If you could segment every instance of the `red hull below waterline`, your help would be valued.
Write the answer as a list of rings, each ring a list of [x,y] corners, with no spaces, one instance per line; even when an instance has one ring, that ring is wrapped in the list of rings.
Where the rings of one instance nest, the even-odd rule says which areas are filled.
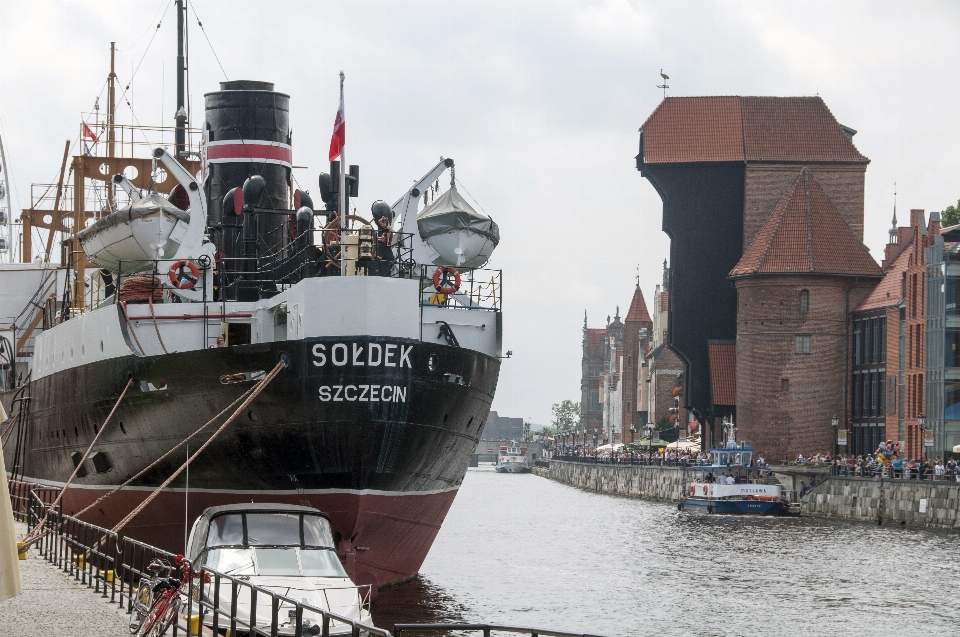
[[[440,492],[400,493],[334,491],[295,493],[201,491],[165,490],[128,524],[121,534],[171,552],[183,552],[185,536],[194,520],[208,507],[238,503],[283,503],[310,506],[327,513],[330,517],[340,557],[355,582],[378,587],[408,579],[418,572],[458,491],[454,489]],[[146,498],[150,489],[138,488],[120,491],[97,507],[80,516],[82,520],[110,529]],[[110,489],[84,487],[68,489],[63,499],[63,511],[69,515],[86,507]]]

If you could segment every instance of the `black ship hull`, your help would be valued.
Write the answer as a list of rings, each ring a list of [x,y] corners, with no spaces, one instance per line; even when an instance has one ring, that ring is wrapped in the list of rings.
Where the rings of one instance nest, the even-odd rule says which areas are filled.
[[[32,381],[20,395],[30,398],[13,404],[13,391],[0,397],[12,418],[22,406],[23,415],[4,451],[7,470],[18,480],[61,486],[74,470],[74,459],[85,452],[131,376],[134,381],[93,451],[101,455],[83,464],[85,472],[64,495],[64,512],[72,514],[145,468],[217,414],[284,358],[290,363],[241,415],[167,489],[130,523],[122,533],[169,550],[182,550],[186,526],[207,506],[240,502],[288,502],[315,506],[331,516],[341,558],[356,582],[383,585],[410,577],[418,571],[459,488],[489,411],[499,372],[499,360],[471,350],[402,339],[339,337],[227,347],[149,357],[122,357],[69,369]],[[82,516],[86,520],[110,529],[186,461],[186,449],[180,449],[125,489]],[[195,451],[222,422],[222,418],[189,443]]]

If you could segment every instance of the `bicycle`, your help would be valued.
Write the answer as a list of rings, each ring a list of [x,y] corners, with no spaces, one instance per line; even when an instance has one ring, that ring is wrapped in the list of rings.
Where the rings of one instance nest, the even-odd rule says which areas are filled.
[[[189,561],[178,555],[173,557],[174,565],[162,559],[154,559],[146,568],[154,575],[143,578],[132,601],[132,611],[133,617],[129,625],[130,633],[139,637],[162,637],[175,619],[182,605],[183,588],[189,583],[191,572]],[[179,577],[173,577],[174,570],[179,570]]]

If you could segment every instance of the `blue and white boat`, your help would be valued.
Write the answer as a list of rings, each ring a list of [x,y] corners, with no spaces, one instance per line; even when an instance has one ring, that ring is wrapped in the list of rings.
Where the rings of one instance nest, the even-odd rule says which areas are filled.
[[[785,512],[779,484],[769,484],[770,470],[753,464],[753,450],[750,445],[737,445],[732,421],[723,423],[727,429],[727,441],[724,447],[710,448],[711,464],[694,467],[695,476],[693,481],[685,482],[678,506],[679,510],[690,510],[718,514],[776,515]]]

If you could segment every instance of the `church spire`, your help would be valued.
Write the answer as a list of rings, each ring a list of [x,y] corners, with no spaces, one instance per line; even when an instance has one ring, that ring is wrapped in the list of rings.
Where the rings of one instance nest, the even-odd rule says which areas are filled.
[[[888,244],[894,245],[899,243],[899,236],[896,213],[896,185],[895,183],[894,202],[893,213],[892,226],[889,231],[889,239]]]

